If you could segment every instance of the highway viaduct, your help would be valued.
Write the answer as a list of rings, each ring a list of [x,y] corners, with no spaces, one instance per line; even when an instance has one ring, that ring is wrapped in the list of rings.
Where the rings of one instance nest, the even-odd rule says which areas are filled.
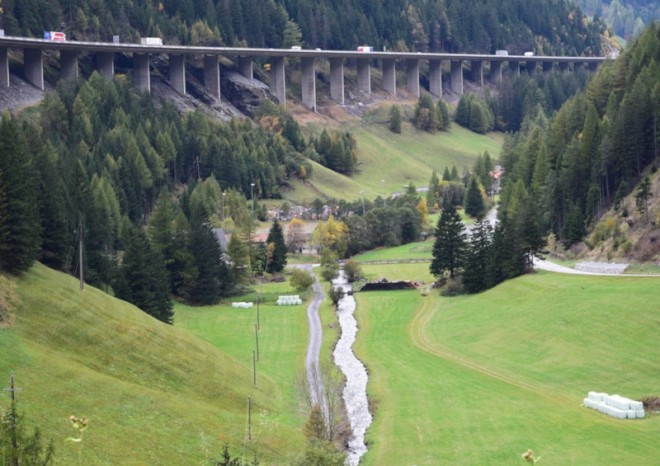
[[[44,90],[43,51],[59,51],[60,79],[74,79],[78,77],[78,58],[83,54],[94,54],[96,61],[96,69],[110,80],[114,75],[115,54],[133,55],[134,85],[141,92],[150,92],[150,55],[169,55],[169,84],[182,95],[186,93],[186,57],[203,56],[204,85],[208,93],[220,101],[221,87],[219,57],[224,56],[234,60],[240,73],[251,80],[254,76],[253,59],[259,56],[267,59],[270,65],[270,88],[282,104],[286,103],[285,58],[300,58],[302,103],[311,110],[316,110],[316,63],[320,60],[328,60],[330,65],[330,96],[338,105],[344,105],[344,63],[351,58],[357,63],[357,86],[360,91],[372,93],[371,66],[377,59],[382,70],[382,83],[384,90],[393,95],[397,94],[396,67],[400,64],[405,64],[406,88],[415,97],[420,97],[420,62],[427,61],[429,69],[429,92],[437,98],[442,98],[442,62],[450,63],[450,90],[459,95],[463,94],[463,63],[469,63],[471,80],[482,86],[487,78],[492,83],[501,82],[503,74],[502,66],[505,62],[514,74],[519,74],[523,63],[528,73],[535,73],[539,67],[544,71],[551,71],[555,66],[562,70],[576,69],[585,66],[593,72],[606,60],[602,57],[541,56],[392,52],[370,52],[323,50],[308,50],[167,45],[151,45],[111,42],[54,41],[20,37],[0,36],[0,87],[9,87],[9,50],[23,50],[24,77],[39,90]],[[489,63],[489,73],[486,77],[484,63]]]

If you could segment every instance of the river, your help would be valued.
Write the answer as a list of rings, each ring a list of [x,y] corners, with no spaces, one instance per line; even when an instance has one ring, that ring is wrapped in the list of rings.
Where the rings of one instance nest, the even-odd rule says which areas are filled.
[[[341,336],[336,346],[333,354],[335,363],[344,374],[346,379],[346,383],[343,393],[343,397],[352,431],[352,436],[349,442],[349,447],[347,464],[351,466],[358,465],[361,457],[366,453],[367,449],[364,439],[365,433],[372,421],[372,417],[369,409],[366,389],[368,378],[366,368],[353,352],[352,346],[355,341],[358,328],[354,314],[356,307],[355,300],[352,295],[347,294],[338,302],[337,315],[341,330]],[[339,278],[333,281],[334,287],[342,287],[346,293],[351,290],[350,284],[346,281],[342,272]]]

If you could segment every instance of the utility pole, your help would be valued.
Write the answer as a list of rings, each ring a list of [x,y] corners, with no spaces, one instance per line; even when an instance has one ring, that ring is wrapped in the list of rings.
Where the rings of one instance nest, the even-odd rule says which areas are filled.
[[[257,361],[259,361],[259,348],[258,329],[258,325],[256,324],[254,325],[255,331],[255,335],[256,349],[256,353]]]
[[[251,242],[252,225],[255,219],[254,214],[254,189],[255,183],[251,183],[251,194],[252,208],[252,212],[249,224],[249,233],[248,237],[249,253],[249,257],[250,277],[252,278],[254,277],[253,273],[252,260],[252,240]]]
[[[83,230],[82,221],[79,224],[79,253],[80,275],[80,290],[84,290],[84,274],[83,251]]]
[[[12,447],[13,455],[11,466],[19,466],[18,457],[18,450],[16,430],[16,422],[17,412],[15,404],[15,392],[23,390],[15,387],[14,378],[13,372],[10,376],[10,388],[4,388],[3,391],[9,391],[11,395],[11,409],[10,407],[11,423],[10,427],[11,433],[11,443]]]
[[[248,440],[251,440],[251,398],[252,397],[248,396]]]
[[[253,359],[253,385],[256,386],[256,355],[254,349],[252,353]]]

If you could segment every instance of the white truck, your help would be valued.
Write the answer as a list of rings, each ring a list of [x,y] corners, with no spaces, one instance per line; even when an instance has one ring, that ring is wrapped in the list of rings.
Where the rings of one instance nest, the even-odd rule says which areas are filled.
[[[158,37],[144,37],[142,38],[141,39],[141,44],[144,45],[158,45],[162,46],[163,44],[162,38]]]

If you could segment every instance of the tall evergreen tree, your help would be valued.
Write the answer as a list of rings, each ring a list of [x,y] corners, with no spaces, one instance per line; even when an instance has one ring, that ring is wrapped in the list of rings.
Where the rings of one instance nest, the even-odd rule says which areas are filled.
[[[492,229],[488,220],[484,219],[480,219],[473,227],[467,250],[464,271],[462,277],[463,284],[469,293],[476,293],[485,290],[488,286],[488,262],[492,244]]]
[[[227,296],[234,288],[235,279],[222,256],[219,244],[208,222],[203,221],[193,225],[190,241],[190,247],[196,267],[199,272],[194,288],[191,293],[191,301],[197,304],[214,304],[223,296]]]
[[[267,273],[278,273],[284,270],[287,263],[287,250],[284,238],[283,231],[279,223],[276,218],[272,225],[267,238],[267,242],[268,248],[272,243],[272,252],[269,248],[270,257],[268,258],[267,269]]]
[[[399,107],[395,105],[390,107],[389,118],[389,127],[391,131],[395,133],[400,134],[402,129],[401,127],[402,123],[401,118],[401,113]]]
[[[37,257],[40,245],[40,231],[39,206],[37,200],[36,175],[25,138],[14,120],[6,113],[0,123],[0,169],[6,202],[4,212],[0,212],[0,220],[6,223],[0,229],[6,229],[6,236],[3,244],[0,244],[0,269],[13,273],[25,271],[31,266]]]
[[[484,214],[485,208],[484,202],[476,177],[472,176],[468,184],[468,188],[465,193],[465,198],[464,203],[465,209],[465,213],[476,218],[480,217]]]
[[[464,225],[460,216],[452,204],[447,204],[443,209],[435,230],[435,240],[433,248],[433,258],[430,267],[431,274],[438,277],[448,271],[452,279],[459,272],[464,263],[465,241]]]
[[[161,255],[150,244],[144,232],[137,227],[128,225],[123,234],[124,251],[123,260],[118,272],[114,288],[117,297],[130,302],[157,319],[170,325],[173,321],[172,303],[170,299],[166,268]]]

